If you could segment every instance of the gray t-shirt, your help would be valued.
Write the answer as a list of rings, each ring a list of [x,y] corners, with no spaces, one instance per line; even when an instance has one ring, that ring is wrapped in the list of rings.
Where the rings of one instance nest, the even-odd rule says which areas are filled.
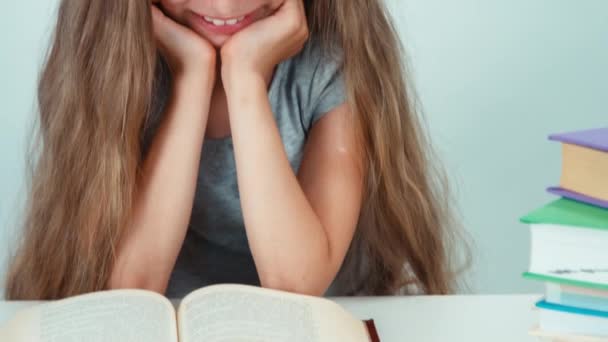
[[[193,208],[187,235],[170,278],[166,296],[173,298],[182,297],[189,292],[202,286],[219,283],[239,283],[259,285],[259,280],[247,240],[240,203],[232,138],[205,139],[201,159]],[[330,53],[323,51],[320,42],[311,37],[300,53],[280,63],[277,67],[268,90],[269,101],[291,166],[296,174],[300,165],[308,133],[314,123],[330,110],[345,101],[345,96],[340,53]],[[167,98],[155,99],[158,109],[151,119],[152,127],[144,131],[144,153],[148,147]],[[169,82],[165,79],[160,85],[162,94],[166,97]]]

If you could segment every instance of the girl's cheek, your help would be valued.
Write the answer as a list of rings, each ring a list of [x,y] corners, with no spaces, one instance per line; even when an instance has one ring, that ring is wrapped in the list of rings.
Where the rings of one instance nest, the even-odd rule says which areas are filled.
[[[185,7],[186,0],[160,0],[160,4],[161,3],[163,8],[172,15],[176,15],[183,11]]]
[[[183,0],[161,0],[160,2],[165,13],[175,21],[182,22],[181,18],[182,18],[184,10],[184,6],[182,4],[187,1]]]

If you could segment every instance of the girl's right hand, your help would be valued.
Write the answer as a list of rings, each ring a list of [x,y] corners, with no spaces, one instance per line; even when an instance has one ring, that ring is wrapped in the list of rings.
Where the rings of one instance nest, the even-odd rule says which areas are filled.
[[[154,29],[154,33],[158,47],[168,63],[174,77],[180,77],[187,73],[207,74],[208,73],[215,74],[216,50],[208,41],[189,28],[178,23],[171,18],[165,15],[156,4],[161,0],[152,0],[151,9]]]

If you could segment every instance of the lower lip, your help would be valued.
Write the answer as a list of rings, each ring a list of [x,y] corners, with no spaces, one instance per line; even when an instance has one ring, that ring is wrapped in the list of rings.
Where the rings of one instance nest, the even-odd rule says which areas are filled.
[[[254,21],[254,16],[252,12],[243,18],[243,20],[232,25],[226,24],[222,26],[218,26],[205,20],[202,16],[195,15],[195,20],[198,25],[202,27],[207,31],[222,35],[231,35],[237,32],[246,27]]]

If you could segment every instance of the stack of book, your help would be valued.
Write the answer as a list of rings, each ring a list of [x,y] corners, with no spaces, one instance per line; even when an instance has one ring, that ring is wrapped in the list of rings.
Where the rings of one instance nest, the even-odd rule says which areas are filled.
[[[608,128],[595,129],[551,135],[549,139],[562,143],[562,173],[559,186],[548,188],[548,191],[561,197],[521,217],[521,222],[529,224],[531,232],[531,252],[529,271],[524,273],[524,277],[545,282],[545,296],[535,304],[539,311],[539,326],[531,332],[547,340],[560,341],[608,341]]]

